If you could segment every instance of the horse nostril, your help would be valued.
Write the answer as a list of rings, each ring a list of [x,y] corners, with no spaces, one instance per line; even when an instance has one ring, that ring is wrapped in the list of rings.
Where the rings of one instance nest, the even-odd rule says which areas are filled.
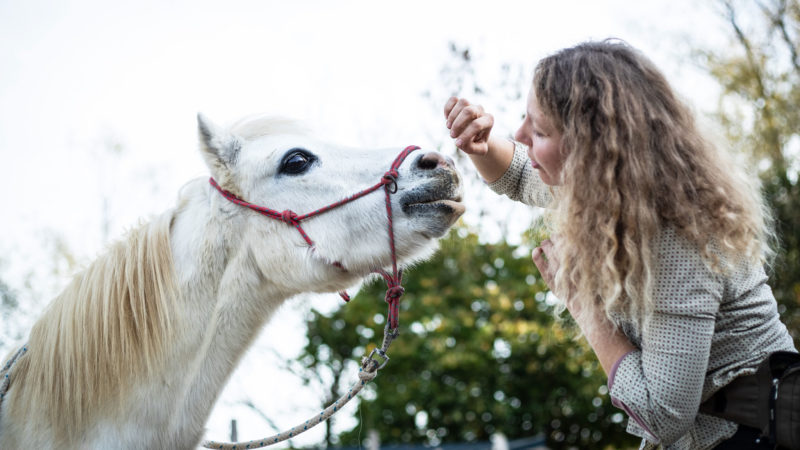
[[[415,166],[423,170],[432,170],[438,167],[448,167],[452,168],[454,165],[453,160],[435,151],[431,151],[418,156],[415,162]]]

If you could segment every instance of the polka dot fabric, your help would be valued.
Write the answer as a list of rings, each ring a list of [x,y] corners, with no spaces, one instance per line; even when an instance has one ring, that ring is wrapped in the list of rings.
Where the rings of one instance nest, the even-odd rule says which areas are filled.
[[[510,167],[501,178],[492,183],[487,184],[491,189],[499,194],[505,194],[510,198],[529,205],[545,207],[552,201],[552,196],[549,188],[540,178],[533,168],[530,160],[527,156],[525,148],[520,143],[515,143],[515,148],[513,158]]]
[[[699,404],[739,375],[752,374],[765,355],[778,350],[794,350],[793,342],[784,325],[780,322],[776,303],[763,269],[743,260],[734,262],[732,271],[724,276],[713,272],[702,258],[699,249],[670,229],[665,229],[656,243],[658,258],[654,291],[655,313],[644,331],[623,317],[616,318],[621,329],[638,349],[620,358],[609,377],[609,391],[613,403],[629,415],[628,432],[644,438],[641,448],[657,448],[660,444],[665,450],[707,449],[732,436],[738,427],[735,423],[698,413]],[[550,192],[532,168],[523,147],[517,144],[512,164],[502,178],[488,185],[496,192],[533,206],[546,206],[551,200]]]

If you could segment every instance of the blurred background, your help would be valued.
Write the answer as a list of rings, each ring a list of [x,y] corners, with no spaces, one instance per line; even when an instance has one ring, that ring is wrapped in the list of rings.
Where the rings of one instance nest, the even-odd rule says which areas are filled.
[[[303,120],[333,142],[356,147],[403,147],[412,143],[453,155],[467,176],[468,211],[432,260],[409,270],[401,314],[402,335],[392,348],[390,364],[362,395],[329,422],[287,443],[282,447],[430,447],[505,442],[512,448],[635,448],[637,441],[624,433],[625,416],[610,404],[604,377],[594,357],[568,321],[553,318],[553,300],[530,260],[530,250],[539,239],[538,212],[497,198],[484,187],[467,161],[456,152],[444,126],[443,104],[450,95],[466,96],[496,115],[495,133],[511,135],[521,121],[533,66],[540,57],[587,39],[621,38],[645,52],[662,69],[713,139],[748,161],[774,208],[781,242],[770,276],[783,319],[797,340],[800,335],[800,200],[797,178],[800,161],[800,7],[797,0],[511,1],[408,1],[397,3],[373,1],[187,1],[0,0],[0,211],[0,353],[4,355],[24,340],[34,320],[71,277],[129,227],[171,206],[184,182],[207,173],[196,151],[196,112],[224,125],[251,113],[269,113]],[[233,419],[239,440],[257,439],[303,422],[354,382],[358,358],[380,340],[385,318],[381,284],[367,284],[346,307],[336,295],[292,298],[265,328],[224,391],[208,423],[208,439],[230,439]]]

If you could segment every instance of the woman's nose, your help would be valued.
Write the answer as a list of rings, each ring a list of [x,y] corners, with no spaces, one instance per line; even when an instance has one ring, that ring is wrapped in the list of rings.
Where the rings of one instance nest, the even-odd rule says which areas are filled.
[[[514,136],[515,140],[529,147],[532,145],[532,141],[529,131],[528,133],[524,124],[516,132]]]

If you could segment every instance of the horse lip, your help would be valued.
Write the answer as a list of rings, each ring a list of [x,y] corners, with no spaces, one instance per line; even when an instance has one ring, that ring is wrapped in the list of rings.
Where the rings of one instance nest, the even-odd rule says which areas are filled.
[[[404,208],[441,202],[461,203],[462,199],[461,195],[457,194],[453,196],[439,197],[434,197],[426,198],[424,197],[416,199],[409,199],[409,201],[401,201],[401,206]]]
[[[414,190],[404,195],[400,200],[401,207],[404,209],[408,207],[446,201],[458,203],[462,203],[462,197],[460,191],[456,190],[454,193],[452,189],[432,189],[430,190]]]
[[[438,196],[429,194],[425,196],[419,195],[409,195],[402,199],[400,203],[401,208],[404,213],[409,214],[414,210],[427,211],[437,210],[450,215],[460,216],[464,213],[465,208],[462,202],[462,197],[458,192],[453,195],[443,195]]]

